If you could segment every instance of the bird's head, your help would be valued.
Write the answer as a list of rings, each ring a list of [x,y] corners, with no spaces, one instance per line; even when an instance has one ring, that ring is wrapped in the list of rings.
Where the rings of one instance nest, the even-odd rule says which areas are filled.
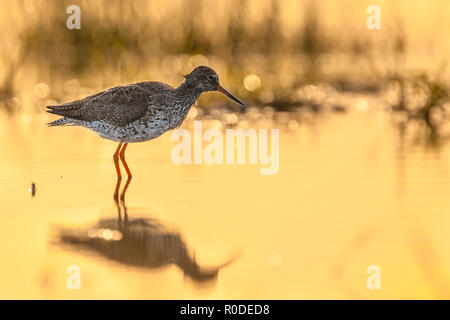
[[[218,76],[216,72],[212,68],[205,66],[200,66],[195,68],[192,72],[185,76],[185,81],[201,91],[201,92],[212,91],[218,91],[235,101],[245,108],[246,106],[244,103],[235,97],[220,85]]]

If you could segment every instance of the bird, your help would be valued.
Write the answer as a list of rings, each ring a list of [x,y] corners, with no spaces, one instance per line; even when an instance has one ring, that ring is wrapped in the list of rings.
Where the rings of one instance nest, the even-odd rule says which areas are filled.
[[[189,110],[203,92],[218,91],[241,105],[245,110],[246,104],[235,97],[220,85],[218,74],[211,68],[207,66],[198,66],[190,73],[184,76],[184,80],[178,87],[174,88],[162,82],[148,81],[116,86],[84,98],[58,105],[47,105],[47,112],[58,115],[63,117],[48,123],[49,127],[60,126],[80,126],[91,130],[99,134],[102,138],[118,142],[113,158],[118,180],[122,178],[119,163],[120,158],[129,179],[132,175],[125,158],[125,152],[129,143],[143,142],[154,139],[166,132],[180,126],[186,117]]]

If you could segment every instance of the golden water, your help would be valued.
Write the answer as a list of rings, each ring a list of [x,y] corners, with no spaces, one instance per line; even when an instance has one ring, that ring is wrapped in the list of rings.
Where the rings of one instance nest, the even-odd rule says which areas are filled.
[[[329,115],[309,124],[301,124],[297,130],[281,129],[280,134],[280,167],[278,175],[260,176],[259,165],[174,165],[169,157],[173,145],[169,133],[153,141],[128,146],[127,158],[134,174],[125,198],[129,219],[150,218],[187,247],[190,257],[195,256],[197,265],[207,268],[230,262],[208,281],[199,281],[184,274],[183,269],[169,262],[158,268],[139,267],[105,258],[101,254],[74,246],[62,245],[57,236],[61,228],[83,231],[103,218],[117,219],[117,210],[113,198],[116,183],[112,157],[116,145],[80,128],[46,128],[47,116],[19,114],[0,117],[0,143],[2,147],[0,185],[2,222],[0,226],[0,298],[63,298],[210,299],[391,298],[449,298],[450,241],[448,237],[450,200],[449,148],[443,142],[437,147],[401,141],[389,115],[381,111],[355,110],[343,115]],[[369,290],[366,286],[368,265],[379,265],[381,272],[381,290]],[[67,268],[72,265],[80,266],[81,286],[79,290],[69,290],[66,285],[68,276]],[[143,250],[129,249],[138,255],[158,249],[151,246]],[[33,181],[37,185],[34,198],[29,190]],[[126,262],[127,251],[118,253]]]

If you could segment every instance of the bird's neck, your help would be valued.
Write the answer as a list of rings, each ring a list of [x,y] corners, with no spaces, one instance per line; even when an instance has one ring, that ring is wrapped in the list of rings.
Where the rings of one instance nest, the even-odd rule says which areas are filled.
[[[186,81],[184,81],[180,86],[175,89],[175,98],[179,101],[181,106],[182,106],[183,111],[189,109],[195,102],[198,98],[202,92],[200,89],[196,88],[193,84]]]

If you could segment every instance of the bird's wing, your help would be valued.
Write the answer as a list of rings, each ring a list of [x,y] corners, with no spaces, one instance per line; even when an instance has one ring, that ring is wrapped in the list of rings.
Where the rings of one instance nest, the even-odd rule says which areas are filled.
[[[145,115],[152,105],[155,105],[155,100],[159,95],[171,90],[171,87],[157,83],[145,82],[111,88],[97,94],[82,99],[56,106],[48,106],[48,112],[76,120],[91,121],[102,120],[109,124],[122,127],[137,120]]]

